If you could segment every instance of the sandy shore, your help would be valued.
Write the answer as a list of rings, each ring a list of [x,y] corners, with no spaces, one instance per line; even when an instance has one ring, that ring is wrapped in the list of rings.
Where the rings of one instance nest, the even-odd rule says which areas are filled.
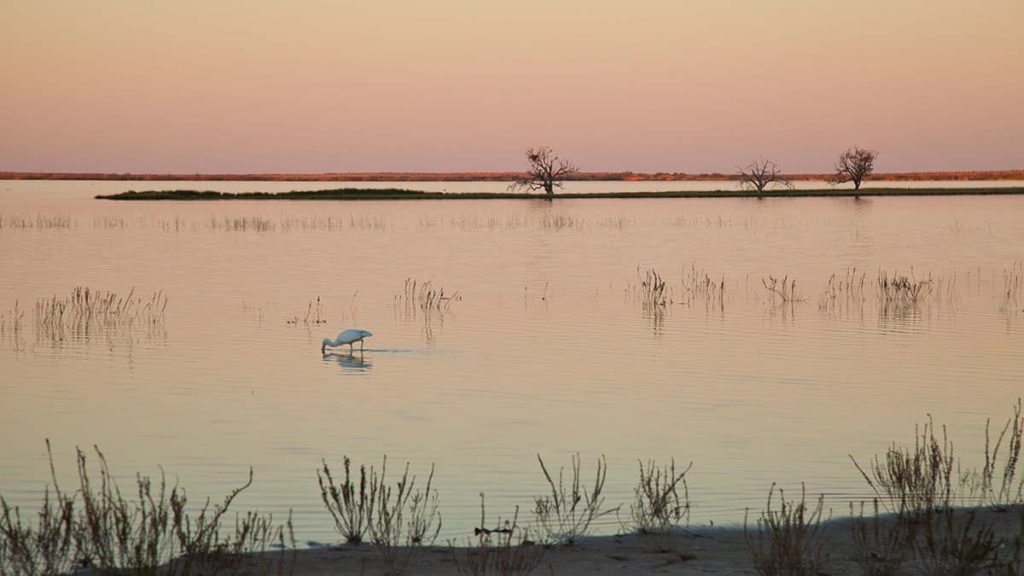
[[[742,527],[718,528],[693,528],[668,535],[623,535],[588,538],[574,546],[532,546],[540,561],[532,574],[642,575],[647,574],[756,574],[750,547]],[[342,545],[301,550],[295,556],[294,575],[299,576],[356,574],[369,576],[387,574],[387,563],[378,549],[366,544],[359,546]],[[851,518],[842,518],[821,523],[821,574],[864,574],[857,560],[860,550],[854,538]],[[991,524],[995,541],[1005,541],[999,555],[1002,559],[1012,557],[1015,546],[1019,557],[1024,556],[1024,550],[1020,550],[1024,508],[1018,507],[1006,512],[978,509],[971,529]],[[464,563],[468,549],[443,546],[422,548],[404,574],[443,575],[472,573],[458,568],[460,562]],[[910,554],[898,574],[929,574],[934,572],[935,566]],[[919,545],[926,539],[921,535],[918,539]]]

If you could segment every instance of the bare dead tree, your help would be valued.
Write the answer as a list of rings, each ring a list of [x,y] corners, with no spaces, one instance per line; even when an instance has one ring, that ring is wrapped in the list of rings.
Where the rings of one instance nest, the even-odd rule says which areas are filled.
[[[772,184],[792,189],[793,187],[789,180],[782,174],[776,163],[770,160],[759,159],[751,162],[745,167],[739,168],[739,179],[740,185],[743,189],[756,191],[759,198],[763,196],[764,190]]]
[[[855,191],[859,189],[863,179],[873,172],[874,162],[877,156],[877,151],[853,147],[842,153],[835,166],[835,173],[829,180],[829,184],[840,184],[853,181],[855,187]]]
[[[531,191],[544,190],[549,200],[553,197],[554,189],[563,187],[562,180],[578,172],[579,168],[571,162],[560,158],[547,145],[536,148],[531,148],[526,151],[526,157],[529,165],[527,175],[510,185],[509,190],[526,189]]]

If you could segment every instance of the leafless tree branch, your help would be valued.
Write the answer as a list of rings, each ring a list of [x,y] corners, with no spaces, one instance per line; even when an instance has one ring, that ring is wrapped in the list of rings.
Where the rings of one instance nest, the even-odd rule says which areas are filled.
[[[536,148],[531,148],[526,151],[526,157],[529,165],[527,175],[510,185],[509,190],[525,189],[531,191],[544,190],[550,200],[553,196],[555,188],[562,188],[563,180],[578,172],[579,168],[570,161],[559,158],[547,145]]]
[[[776,163],[770,160],[761,159],[750,162],[746,167],[738,168],[740,185],[744,189],[756,191],[759,197],[762,196],[766,188],[773,184],[791,189],[793,187],[791,183],[782,173]]]
[[[829,184],[840,184],[853,181],[855,190],[859,190],[862,181],[865,177],[873,172],[874,162],[877,156],[877,151],[853,147],[842,153],[835,166],[835,173],[829,180]]]

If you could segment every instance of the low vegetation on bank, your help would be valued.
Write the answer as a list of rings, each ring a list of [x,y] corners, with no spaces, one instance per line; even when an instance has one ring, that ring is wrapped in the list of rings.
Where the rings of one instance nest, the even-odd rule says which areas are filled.
[[[96,199],[128,201],[168,201],[255,200],[338,200],[349,201],[372,200],[483,200],[510,199],[544,199],[542,195],[519,192],[479,192],[457,193],[419,191],[404,189],[368,189],[344,188],[331,190],[295,191],[273,193],[263,192],[230,193],[213,191],[179,190],[128,191],[114,194],[96,195]],[[828,197],[915,196],[999,195],[1024,195],[1024,187],[918,188],[880,188],[854,189],[778,189],[767,192],[743,189],[685,191],[574,193],[559,193],[555,199],[644,199],[703,198]]]
[[[809,499],[803,487],[794,499],[772,484],[765,508],[744,523],[740,550],[722,549],[726,541],[735,541],[736,530],[703,535],[706,545],[692,546],[702,531],[689,528],[690,500],[685,478],[689,470],[639,461],[639,480],[623,528],[635,538],[652,538],[645,547],[669,563],[698,561],[716,545],[727,564],[724,570],[773,576],[833,573],[833,568],[857,565],[863,575],[899,575],[912,568],[924,574],[986,574],[1017,576],[1024,573],[1024,481],[1020,455],[1024,433],[1024,417],[1018,400],[1005,424],[994,433],[987,423],[982,468],[969,467],[958,457],[946,432],[930,419],[917,427],[912,445],[893,444],[885,453],[854,465],[874,496],[850,504],[851,519],[832,522],[823,496]],[[51,453],[52,484],[45,489],[40,510],[27,515],[0,496],[0,573],[22,576],[66,574],[86,569],[94,574],[292,574],[299,556],[316,559],[316,552],[298,554],[290,522],[253,512],[236,514],[233,530],[227,513],[234,499],[252,484],[252,476],[216,505],[189,506],[184,487],[168,487],[163,472],[157,480],[137,474],[134,489],[122,493],[98,447],[93,465],[85,451],[77,450],[79,488],[69,492],[59,487]],[[434,545],[443,524],[433,465],[421,483],[405,463],[399,475],[388,476],[386,456],[379,468],[360,465],[356,474],[348,457],[343,458],[343,477],[335,477],[325,459],[316,474],[323,502],[346,546],[298,573],[323,571],[366,574],[529,574],[545,562],[551,568],[588,557],[577,549],[585,545],[594,520],[619,511],[622,506],[606,507],[604,492],[607,465],[602,455],[590,480],[578,454],[556,474],[537,456],[550,493],[536,496],[533,526],[520,526],[518,507],[509,519],[489,525],[481,493],[481,518],[472,538],[443,547]],[[589,560],[625,570],[630,557],[606,548]],[[627,547],[625,534],[604,542]]]

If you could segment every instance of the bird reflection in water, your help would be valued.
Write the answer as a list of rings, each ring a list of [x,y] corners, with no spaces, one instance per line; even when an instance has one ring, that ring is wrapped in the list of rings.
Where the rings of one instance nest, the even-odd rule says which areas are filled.
[[[364,357],[360,351],[353,354],[348,354],[331,352],[327,352],[322,355],[325,362],[332,361],[337,363],[344,371],[350,371],[365,372],[372,368],[372,362]]]

